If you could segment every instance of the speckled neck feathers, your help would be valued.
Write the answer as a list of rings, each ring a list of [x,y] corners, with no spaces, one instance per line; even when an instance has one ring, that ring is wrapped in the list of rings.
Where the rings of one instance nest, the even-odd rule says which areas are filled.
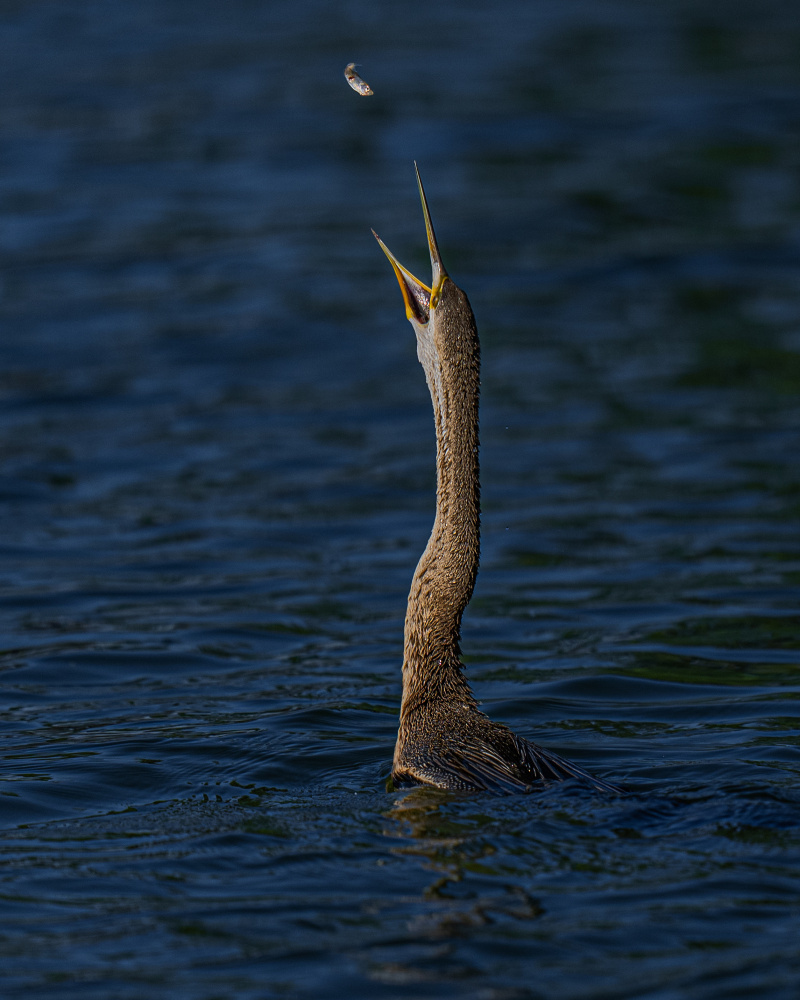
[[[476,703],[461,669],[459,644],[462,614],[472,595],[478,569],[480,544],[478,418],[480,363],[478,335],[471,307],[464,293],[448,279],[442,286],[440,299],[426,326],[416,325],[419,359],[423,366],[431,393],[437,434],[437,493],[436,516],[431,536],[415,572],[409,596],[405,627],[401,727],[416,711],[455,704],[473,707]]]

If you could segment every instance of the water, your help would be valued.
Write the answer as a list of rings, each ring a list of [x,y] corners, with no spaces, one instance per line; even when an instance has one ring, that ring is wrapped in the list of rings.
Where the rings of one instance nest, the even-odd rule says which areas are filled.
[[[2,425],[0,975],[3,995],[48,998],[458,997],[479,1000],[795,997],[800,969],[800,475],[800,196],[800,24],[791,0],[699,10],[693,3],[586,2],[408,5],[138,2],[5,4],[0,37],[0,250],[3,262],[0,398]],[[424,235],[410,161],[419,160],[446,264],[474,304],[483,343],[484,562],[462,642],[475,689],[491,716],[630,790],[623,799],[564,784],[521,799],[384,791],[395,736],[405,594],[432,520],[434,447],[430,404],[395,281],[368,228],[424,278]],[[356,59],[376,97],[353,95],[341,72]]]

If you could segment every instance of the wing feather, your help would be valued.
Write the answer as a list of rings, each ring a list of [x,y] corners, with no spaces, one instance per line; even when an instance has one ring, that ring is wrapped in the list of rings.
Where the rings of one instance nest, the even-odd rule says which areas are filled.
[[[505,731],[510,739],[512,752],[510,759],[500,753],[496,747],[484,740],[473,740],[468,743],[454,742],[447,746],[429,749],[418,771],[419,778],[437,785],[456,789],[488,791],[503,794],[516,794],[529,791],[539,782],[562,781],[573,777],[607,793],[621,793],[621,789],[596,777],[589,772],[554,753]]]

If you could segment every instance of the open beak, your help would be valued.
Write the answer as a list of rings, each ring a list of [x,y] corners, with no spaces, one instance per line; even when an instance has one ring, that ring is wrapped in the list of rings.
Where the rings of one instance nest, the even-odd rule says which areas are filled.
[[[432,270],[431,287],[426,285],[418,279],[397,260],[373,230],[373,234],[390,262],[398,280],[405,305],[407,318],[423,325],[428,323],[431,312],[438,303],[442,287],[448,276],[443,266],[429,212],[427,202],[416,162],[415,168],[425,223]]]

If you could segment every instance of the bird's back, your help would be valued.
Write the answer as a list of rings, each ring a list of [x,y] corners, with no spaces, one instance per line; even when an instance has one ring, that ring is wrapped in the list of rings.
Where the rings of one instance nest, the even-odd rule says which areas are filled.
[[[576,778],[607,792],[621,791],[556,754],[517,736],[505,726],[492,720],[472,706],[454,703],[423,706],[401,724],[395,755],[392,780],[397,787],[422,784],[462,791],[488,791],[503,794],[526,792],[543,783]]]

